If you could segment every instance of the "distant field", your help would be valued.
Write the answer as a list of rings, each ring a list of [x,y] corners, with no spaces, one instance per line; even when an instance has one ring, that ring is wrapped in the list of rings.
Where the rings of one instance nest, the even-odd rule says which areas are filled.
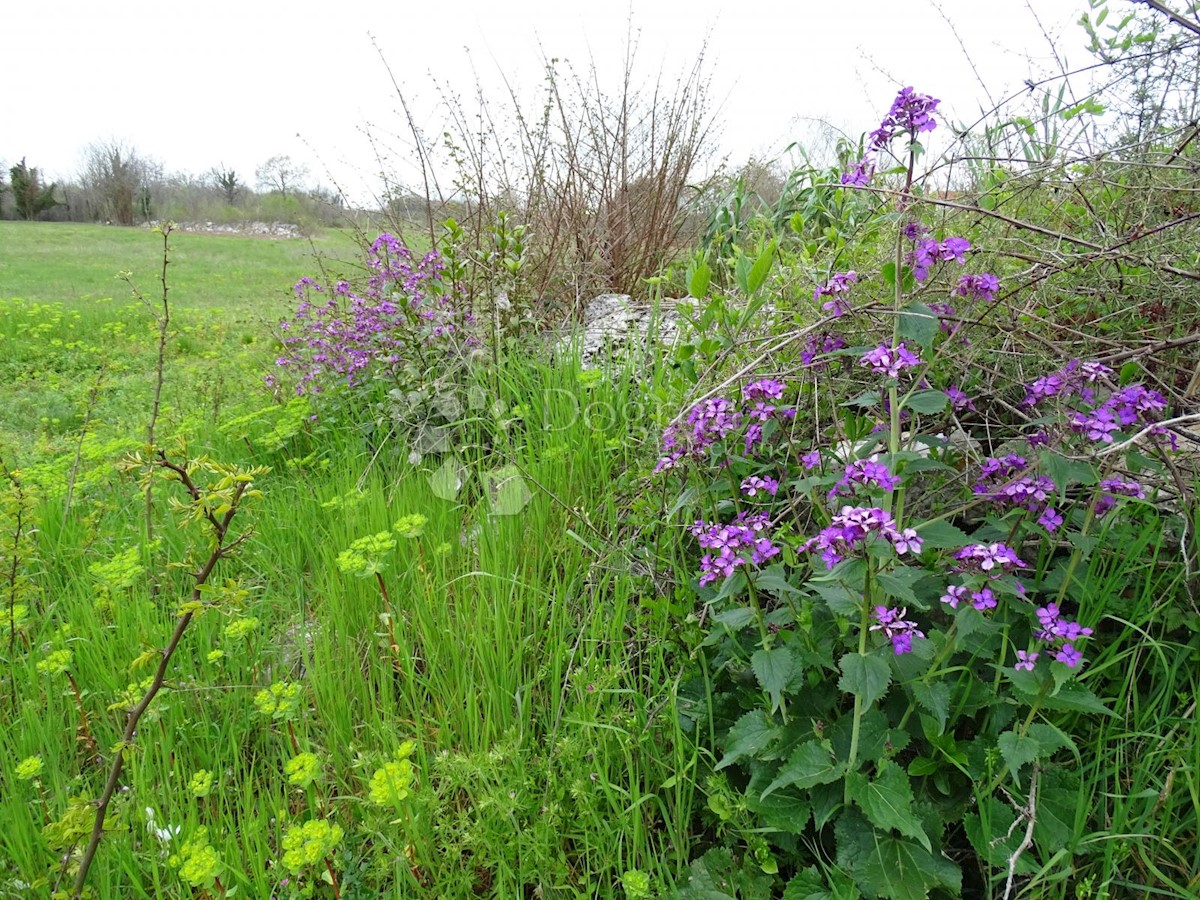
[[[130,289],[116,277],[118,272],[131,271],[135,282],[148,297],[158,296],[161,265],[161,236],[147,229],[72,223],[0,222],[0,298],[16,298],[45,303],[127,298]],[[313,239],[278,239],[178,232],[171,235],[170,298],[181,307],[200,308],[221,307],[268,314],[272,302],[284,299],[299,276],[317,273],[315,256],[326,259],[334,271],[352,265],[358,254],[353,231],[329,228]]]

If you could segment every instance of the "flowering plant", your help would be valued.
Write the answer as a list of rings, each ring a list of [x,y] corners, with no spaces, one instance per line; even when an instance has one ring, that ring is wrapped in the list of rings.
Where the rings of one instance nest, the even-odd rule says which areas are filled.
[[[700,742],[715,734],[714,765],[706,786],[720,829],[731,829],[747,843],[746,867],[834,896],[917,897],[964,890],[962,860],[971,859],[986,879],[1027,855],[1056,853],[1055,838],[1035,827],[1037,801],[1046,817],[1067,816],[1052,805],[1078,782],[1070,738],[1057,714],[1112,715],[1079,678],[1104,631],[1078,573],[1096,547],[1120,529],[1111,511],[1150,496],[1146,462],[1117,454],[1137,437],[1170,451],[1164,396],[1095,362],[1075,360],[1024,385],[1024,398],[971,397],[947,372],[953,349],[966,341],[948,302],[928,306],[912,295],[933,293],[987,311],[1003,292],[999,276],[971,268],[971,241],[953,234],[936,237],[915,217],[910,156],[893,259],[877,280],[855,271],[833,276],[817,286],[813,301],[841,333],[812,329],[793,370],[814,375],[806,384],[775,377],[753,379],[736,396],[708,396],[665,428],[655,475],[681,484],[677,511],[704,511],[688,528],[699,561],[691,576],[702,607],[696,669],[683,695],[703,698],[689,715]],[[874,153],[899,136],[932,131],[938,101],[905,88],[869,143]],[[890,311],[879,323],[849,301],[872,283],[891,288]],[[972,437],[946,439],[955,416],[968,412],[980,422],[986,450]],[[855,397],[832,416],[821,410],[821,394],[831,387]],[[873,163],[864,159],[842,181],[852,188],[868,184]],[[858,361],[837,371],[814,372],[837,355]],[[1023,846],[1015,822],[1029,818],[1031,837]],[[1014,423],[1014,407],[1031,413]]]

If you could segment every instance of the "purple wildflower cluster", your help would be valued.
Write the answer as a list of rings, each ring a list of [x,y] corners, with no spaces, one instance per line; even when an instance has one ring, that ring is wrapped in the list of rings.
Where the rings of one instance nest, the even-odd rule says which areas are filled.
[[[763,492],[772,496],[776,496],[779,486],[779,481],[768,476],[764,477],[754,476],[750,476],[743,480],[740,486],[741,491],[745,496],[752,497],[756,496],[759,492]]]
[[[828,494],[830,499],[853,493],[857,487],[880,489],[890,493],[898,487],[900,479],[890,473],[886,465],[870,460],[856,460],[847,465],[842,476]]]
[[[850,311],[848,303],[848,296],[851,286],[857,283],[859,277],[855,271],[851,271],[844,273],[836,273],[816,288],[814,292],[814,302],[820,303],[822,297],[829,297],[822,305],[822,309],[829,311],[836,317],[840,317]]]
[[[914,278],[921,283],[928,278],[931,269],[939,262],[955,261],[960,265],[965,264],[965,253],[972,247],[966,239],[958,237],[950,237],[940,241],[933,239],[923,239],[917,242],[908,260],[912,267]]]
[[[1077,622],[1071,621],[1062,617],[1060,609],[1056,603],[1051,602],[1044,607],[1039,607],[1036,611],[1040,627],[1034,634],[1035,638],[1046,643],[1053,652],[1053,658],[1071,668],[1077,668],[1083,660],[1082,654],[1073,644],[1093,634],[1093,629],[1080,626]],[[1017,667],[1032,669],[1038,654],[1034,653],[1032,659],[1025,658],[1026,665]]]
[[[407,362],[426,345],[450,340],[471,325],[471,314],[459,312],[440,280],[445,267],[435,250],[416,262],[402,242],[385,232],[371,245],[367,262],[369,274],[365,287],[360,293],[346,281],[338,281],[329,289],[306,276],[293,287],[299,302],[292,318],[280,324],[285,352],[275,363],[298,374],[297,393],[318,392],[333,383],[360,384],[375,367],[391,371]],[[477,339],[465,334],[466,345]],[[326,295],[323,303],[315,295]]]
[[[1119,432],[1131,426],[1142,425],[1150,426],[1152,435],[1167,435],[1174,447],[1174,434],[1153,425],[1168,405],[1163,395],[1138,383],[1112,390],[1101,401],[1100,390],[1109,384],[1112,370],[1103,364],[1075,359],[1058,371],[1044,376],[1026,386],[1026,394],[1023,403],[1026,407],[1035,407],[1052,398],[1068,401],[1077,399],[1082,407],[1071,410],[1069,425],[1071,430],[1092,442],[1112,443]]]
[[[955,385],[950,385],[943,391],[950,400],[952,408],[955,412],[962,412],[968,410],[976,411],[973,400],[963,391]]]
[[[870,631],[879,631],[892,642],[894,653],[900,655],[911,652],[913,638],[925,636],[914,621],[906,619],[907,608],[896,609],[880,605],[875,607],[873,611],[874,624],[870,626]]]
[[[1013,569],[1027,567],[1011,548],[1002,543],[982,544],[967,545],[955,553],[954,558],[960,562],[955,571],[971,573],[981,573],[991,578],[997,578]]]
[[[994,300],[999,289],[999,282],[995,275],[986,273],[975,275],[961,275],[953,291],[954,295],[966,298],[979,299],[989,302]]]
[[[865,186],[874,172],[873,154],[887,147],[898,134],[908,134],[912,139],[919,133],[931,131],[937,126],[933,115],[940,101],[929,95],[919,94],[911,87],[905,87],[897,94],[888,113],[878,128],[870,133],[866,155],[854,165],[851,171],[844,173],[841,178],[842,184]]]
[[[697,522],[690,529],[702,548],[708,551],[701,559],[701,571],[698,584],[703,587],[720,579],[726,579],[732,576],[737,568],[748,563],[758,566],[781,551],[769,538],[770,521],[765,513],[752,513],[742,512],[729,524]]]
[[[799,549],[803,552],[820,551],[827,569],[831,569],[849,555],[860,552],[872,535],[877,535],[891,544],[897,554],[920,553],[922,541],[913,528],[899,530],[891,515],[880,507],[854,507],[846,505],[834,516],[830,526],[821,530],[819,534],[805,542]]]
[[[801,362],[803,366],[818,369],[825,367],[825,361],[818,361],[817,357],[835,352],[848,346],[845,340],[840,336],[831,332],[810,335],[804,348],[801,353]]]
[[[860,359],[860,364],[871,368],[873,372],[892,378],[897,378],[903,369],[915,367],[920,363],[918,356],[908,349],[905,343],[901,342],[897,347],[893,348],[881,345],[863,355]]]
[[[1029,465],[1025,458],[1016,454],[1009,454],[1000,458],[987,457],[981,466],[980,481],[975,484],[973,490],[976,495],[990,500],[999,508],[1021,508],[1039,516],[1038,522],[1053,534],[1064,520],[1050,504],[1057,488],[1052,478],[1044,475],[1023,474]]]
[[[1103,492],[1096,502],[1095,507],[1095,514],[1099,517],[1105,516],[1116,504],[1116,498],[1120,496],[1138,499],[1146,499],[1145,488],[1138,482],[1119,479],[1102,480],[1100,486]]]
[[[743,403],[739,405],[726,398],[711,398],[693,406],[685,417],[685,427],[673,424],[664,429],[662,440],[663,453],[654,469],[655,474],[671,469],[687,457],[701,458],[710,447],[744,428],[744,450],[749,455],[764,441],[764,425],[771,420],[786,421],[794,418],[796,411],[794,407],[776,405],[783,397],[785,386],[781,381],[765,378],[746,384],[742,391]]]
[[[996,608],[998,604],[995,582],[1014,569],[1026,566],[1012,550],[1002,543],[968,545],[957,552],[954,557],[960,562],[954,569],[966,575],[963,584],[950,584],[939,600],[954,610],[961,604],[970,603],[976,610],[985,611]],[[1024,589],[1020,582],[1015,582],[1016,590],[1023,595]]]

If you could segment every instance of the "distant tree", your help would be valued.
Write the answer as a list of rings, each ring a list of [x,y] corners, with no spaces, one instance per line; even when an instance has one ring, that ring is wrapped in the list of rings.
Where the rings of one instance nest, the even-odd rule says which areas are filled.
[[[286,197],[297,190],[308,175],[308,170],[303,164],[297,163],[286,155],[278,155],[270,158],[255,171],[259,189],[278,193]]]
[[[21,219],[34,220],[41,213],[60,204],[55,195],[57,184],[43,185],[40,173],[37,168],[28,166],[24,157],[20,163],[10,168],[10,176],[17,214]]]
[[[231,206],[235,205],[238,195],[243,190],[243,185],[234,170],[227,168],[222,164],[211,169],[210,176],[214,185],[223,195],[227,203]]]
[[[137,215],[148,218],[150,213],[149,190],[151,183],[161,176],[161,166],[141,156],[134,150],[117,141],[105,141],[91,144],[85,152],[85,161],[81,179],[90,192],[94,210],[97,217],[113,221],[123,225],[133,225]]]

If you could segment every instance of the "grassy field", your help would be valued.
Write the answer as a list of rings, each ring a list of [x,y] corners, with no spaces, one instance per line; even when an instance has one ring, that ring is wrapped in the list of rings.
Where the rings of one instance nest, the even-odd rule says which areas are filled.
[[[336,825],[343,837],[323,855],[343,897],[496,895],[588,896],[612,894],[625,870],[643,870],[665,886],[686,868],[694,785],[672,777],[695,762],[673,725],[670,604],[655,598],[643,561],[617,542],[620,495],[632,491],[630,420],[621,413],[600,424],[577,414],[582,394],[611,411],[634,409],[635,381],[580,383],[573,368],[515,364],[486,386],[493,414],[504,416],[511,443],[459,453],[465,482],[458,494],[435,490],[437,459],[411,464],[394,444],[371,448],[353,421],[313,420],[307,401],[275,396],[262,382],[276,354],[268,325],[286,312],[289,286],[316,267],[307,242],[172,235],[172,314],[159,440],[180,461],[206,454],[229,465],[270,467],[254,481],[264,495],[241,515],[247,543],[219,572],[220,589],[187,634],[127,765],[90,882],[94,897],[329,895],[317,860],[286,862],[286,832],[312,820]],[[129,268],[152,297],[161,244],[154,233],[91,226],[3,224],[4,267],[0,272],[0,452],[5,468],[5,557],[23,574],[5,582],[2,639],[0,896],[47,896],[70,885],[69,851],[81,849],[129,699],[150,672],[143,649],[164,645],[191,582],[177,567],[205,551],[207,536],[172,513],[180,485],[160,483],[154,494],[154,543],[147,548],[140,476],[120,461],[143,446],[153,387],[156,320],[111,274]],[[380,557],[381,581],[341,570],[338,558],[358,539],[390,534],[394,547]],[[412,795],[391,805],[379,796],[379,780],[411,739]],[[264,712],[262,691],[286,692],[286,711]],[[349,239],[334,232],[313,243],[319,251],[341,252]],[[526,429],[519,406],[529,398],[549,398]],[[392,527],[410,513],[426,518],[418,536]],[[288,779],[297,758],[312,777]],[[34,777],[17,765],[37,758]]]
[[[113,227],[93,224],[1,221],[0,226],[0,297],[21,298],[28,301],[75,303],[128,297],[131,291],[117,273],[130,272],[136,285],[149,296],[158,297],[161,266],[161,241],[148,229]],[[357,253],[354,237],[350,231],[328,229],[311,239],[273,239],[181,232],[172,234],[171,298],[183,309],[221,308],[267,312],[272,301],[285,298],[298,276],[314,268],[314,256],[335,259],[353,259]]]

